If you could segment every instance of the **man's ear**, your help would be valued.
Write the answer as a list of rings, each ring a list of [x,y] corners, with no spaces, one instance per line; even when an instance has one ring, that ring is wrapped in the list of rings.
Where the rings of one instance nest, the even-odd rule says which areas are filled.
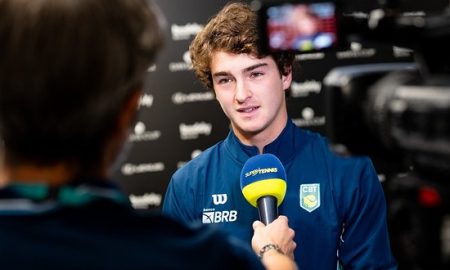
[[[141,98],[143,94],[143,90],[135,90],[128,98],[125,102],[118,117],[118,129],[121,131],[127,131],[130,127],[136,121],[139,104]]]
[[[291,86],[292,80],[292,67],[286,67],[285,70],[284,74],[282,74],[282,77],[281,77],[283,85],[283,90],[287,90]]]

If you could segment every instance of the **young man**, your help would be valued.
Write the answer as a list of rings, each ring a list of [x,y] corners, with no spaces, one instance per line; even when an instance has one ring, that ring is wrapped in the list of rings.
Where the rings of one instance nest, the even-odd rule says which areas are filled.
[[[194,70],[201,81],[215,92],[218,101],[231,123],[231,130],[227,138],[208,149],[176,172],[171,180],[164,201],[163,212],[180,220],[187,221],[202,220],[202,215],[212,212],[219,217],[226,214],[226,219],[217,218],[214,223],[234,235],[249,242],[252,234],[251,225],[253,220],[258,219],[258,211],[245,200],[240,189],[240,173],[244,164],[250,157],[263,153],[275,154],[282,162],[287,172],[287,192],[278,212],[289,217],[289,226],[295,230],[295,241],[298,245],[295,251],[295,260],[302,269],[335,269],[339,265],[347,269],[396,269],[396,264],[391,254],[386,222],[386,207],[383,191],[370,160],[366,158],[342,158],[330,152],[326,140],[319,135],[296,127],[287,115],[285,92],[291,85],[293,56],[286,53],[264,55],[258,49],[258,40],[255,14],[248,5],[241,3],[230,3],[212,18],[191,44],[190,51]],[[213,198],[218,196],[226,198],[219,202]]]
[[[221,232],[204,227],[188,227],[163,216],[137,214],[131,207],[127,197],[109,180],[110,171],[126,140],[136,115],[144,78],[160,47],[163,36],[155,7],[149,1],[141,0],[0,0],[0,111],[1,165],[0,179],[2,187],[0,191],[0,267],[4,269],[262,269],[264,264],[269,269],[295,269],[295,264],[287,255],[283,255],[276,247],[288,254],[295,248],[294,233],[288,226],[286,217],[281,217],[269,226],[254,223],[253,249],[262,255],[262,263],[249,247]]]

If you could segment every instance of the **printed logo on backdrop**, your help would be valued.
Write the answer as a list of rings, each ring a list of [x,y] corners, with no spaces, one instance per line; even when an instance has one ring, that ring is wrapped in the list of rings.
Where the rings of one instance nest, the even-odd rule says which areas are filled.
[[[208,91],[206,92],[200,92],[190,93],[186,94],[181,92],[177,92],[172,95],[172,102],[177,105],[180,105],[186,103],[191,103],[208,101],[215,100],[215,96],[213,92],[212,91]]]
[[[173,62],[169,63],[169,71],[173,72],[182,71],[186,71],[191,69],[192,68],[192,64],[189,51],[185,51],[185,52],[182,57],[183,62]]]
[[[315,113],[313,109],[309,107],[305,107],[302,111],[301,116],[303,117],[301,118],[293,118],[293,123],[299,127],[304,127],[321,126],[325,125],[325,116],[315,116]]]
[[[197,149],[196,149],[192,151],[191,156],[191,160],[193,159],[202,153],[204,151]],[[177,162],[177,168],[180,168],[185,165],[188,161],[181,161]]]
[[[134,128],[134,133],[130,134],[129,137],[129,141],[134,142],[147,141],[151,141],[158,140],[161,136],[161,131],[157,130],[150,131],[146,131],[146,127],[144,123],[142,122],[137,122]]]
[[[355,11],[348,13],[344,12],[343,15],[349,17],[361,19],[365,19],[369,18],[369,14],[365,12],[359,11]]]
[[[204,26],[200,24],[196,23],[187,23],[189,24],[182,25],[172,24],[171,27],[171,34],[172,38],[174,41],[183,40],[187,40],[194,36],[199,32],[201,31]]]
[[[162,198],[162,194],[160,194],[152,192],[153,193],[146,193],[142,195],[137,195],[131,194],[130,193],[129,198],[132,204],[133,208],[138,209],[147,209],[151,207],[157,207],[161,206]]]
[[[154,96],[146,93],[140,98],[139,103],[139,108],[144,107],[148,108],[152,107],[154,100]]]
[[[122,166],[121,169],[122,174],[128,176],[136,174],[159,172],[164,171],[165,167],[164,163],[162,162],[157,162],[153,163],[149,163],[135,164],[127,163]]]
[[[315,210],[320,207],[321,202],[320,197],[320,184],[302,184],[299,189],[300,207],[309,212],[311,212]]]
[[[412,57],[414,52],[412,49],[405,48],[394,46],[392,48],[394,57],[398,58],[405,57]]]
[[[147,70],[147,72],[152,72],[156,71],[157,66],[155,65],[157,64],[152,64]]]
[[[337,59],[342,59],[361,58],[368,58],[373,57],[376,53],[376,49],[372,48],[363,48],[361,43],[353,42],[350,44],[350,48],[349,50],[341,51],[337,52],[336,55]]]
[[[291,96],[296,98],[301,97],[305,97],[309,96],[310,93],[320,94],[322,86],[322,83],[318,81],[313,80],[309,80],[307,81],[299,83],[294,81],[293,81],[290,88],[290,92]]]
[[[237,216],[238,214],[237,210],[217,210],[213,207],[209,208],[204,208],[202,214],[202,223],[206,224],[217,223],[223,223],[234,222],[237,220]],[[225,205],[227,202],[227,194],[213,194],[211,195],[212,199],[212,203],[217,206],[218,205]]]
[[[322,52],[316,52],[314,53],[308,53],[298,54],[295,56],[295,60],[298,61],[316,60],[320,60],[325,58],[325,54]]]
[[[209,136],[211,134],[212,128],[212,124],[208,123],[201,121],[203,122],[194,122],[196,123],[190,125],[184,123],[180,123],[179,127],[179,131],[181,140],[191,140],[196,139],[201,135]]]

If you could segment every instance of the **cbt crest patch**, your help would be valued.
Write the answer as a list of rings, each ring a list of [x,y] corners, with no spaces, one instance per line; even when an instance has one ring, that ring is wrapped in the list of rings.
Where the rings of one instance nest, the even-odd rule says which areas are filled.
[[[300,193],[299,197],[300,199],[300,204],[301,208],[305,209],[306,211],[311,212],[320,207],[320,184],[302,184],[299,191]]]

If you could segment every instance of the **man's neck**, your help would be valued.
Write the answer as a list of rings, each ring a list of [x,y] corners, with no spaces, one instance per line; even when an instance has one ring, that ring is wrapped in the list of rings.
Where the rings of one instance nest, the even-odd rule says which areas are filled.
[[[276,140],[282,132],[286,126],[287,120],[288,119],[287,115],[282,115],[279,121],[277,121],[277,125],[274,125],[269,128],[267,128],[260,132],[252,134],[252,133],[241,132],[232,125],[233,131],[237,137],[244,145],[253,146],[257,147],[259,153],[263,153],[264,147]]]
[[[60,163],[54,165],[42,166],[31,164],[24,164],[12,166],[5,166],[5,181],[7,184],[14,183],[44,183],[51,186],[59,186],[63,185],[71,180],[75,175],[75,170],[73,166],[70,166],[65,163]]]

